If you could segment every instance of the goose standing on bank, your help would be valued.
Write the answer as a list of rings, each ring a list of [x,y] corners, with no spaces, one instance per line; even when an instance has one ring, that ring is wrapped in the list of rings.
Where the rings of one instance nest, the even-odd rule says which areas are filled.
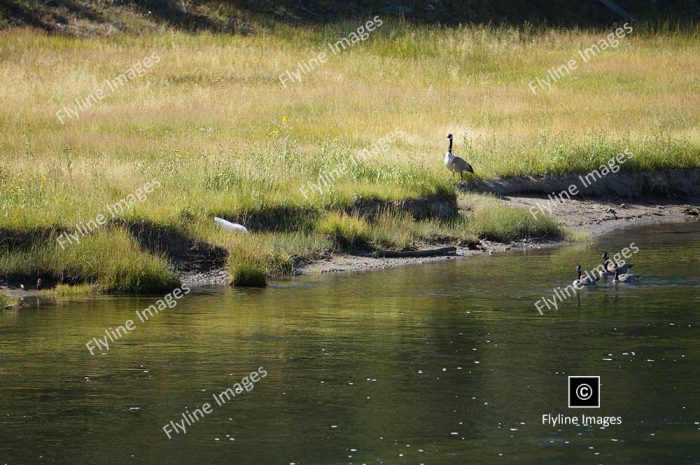
[[[453,139],[453,135],[449,133],[447,137],[449,140],[448,152],[446,153],[444,161],[446,168],[454,173],[460,173],[460,179],[463,179],[463,172],[465,171],[469,172],[473,174],[474,172],[470,164],[463,159],[457,156],[453,155],[452,151]]]
[[[573,281],[573,286],[576,288],[596,286],[596,283],[599,278],[597,277],[593,278],[589,276],[581,277],[582,273],[582,269],[580,263],[576,268],[577,275],[577,279]]]

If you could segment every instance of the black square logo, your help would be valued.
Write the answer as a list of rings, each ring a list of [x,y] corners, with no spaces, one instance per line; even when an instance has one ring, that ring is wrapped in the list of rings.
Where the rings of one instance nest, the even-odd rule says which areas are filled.
[[[568,376],[568,408],[600,408],[600,376]]]

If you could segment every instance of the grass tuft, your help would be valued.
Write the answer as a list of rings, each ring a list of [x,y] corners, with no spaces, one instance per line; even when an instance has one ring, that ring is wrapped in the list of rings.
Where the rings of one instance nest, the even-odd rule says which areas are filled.
[[[362,218],[344,213],[334,212],[329,212],[319,221],[318,230],[329,237],[339,249],[344,250],[367,247],[371,239],[369,224]]]
[[[265,269],[260,262],[256,258],[251,256],[244,252],[231,257],[229,264],[229,270],[232,286],[245,287],[264,287],[267,285]]]
[[[564,237],[564,231],[552,218],[540,215],[536,218],[525,208],[504,205],[495,198],[488,196],[480,196],[470,195],[466,201],[472,205],[472,214],[468,216],[467,224],[472,233],[482,238],[494,241],[505,242],[526,238],[539,238],[560,239]]]

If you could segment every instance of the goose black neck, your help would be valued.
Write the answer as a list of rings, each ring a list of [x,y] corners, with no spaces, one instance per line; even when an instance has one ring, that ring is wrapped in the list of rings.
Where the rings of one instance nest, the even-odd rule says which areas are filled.
[[[449,138],[449,142],[448,153],[452,154],[452,145],[453,141],[452,138]]]

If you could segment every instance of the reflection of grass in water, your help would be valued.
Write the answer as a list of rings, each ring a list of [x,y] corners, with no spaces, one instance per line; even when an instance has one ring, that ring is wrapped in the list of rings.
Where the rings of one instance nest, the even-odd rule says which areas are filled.
[[[0,293],[0,310],[4,310],[14,306],[16,302],[11,298],[10,297]]]
[[[621,40],[620,47],[602,53],[556,84],[554,90],[533,95],[526,84],[554,65],[565,63],[581,45],[589,45],[602,37],[601,32],[473,27],[443,29],[387,22],[369,40],[333,57],[323,67],[286,90],[276,79],[280,73],[309,58],[309,49],[326,45],[323,37],[340,37],[357,26],[349,23],[325,27],[320,37],[315,30],[284,27],[272,33],[232,36],[170,34],[85,40],[15,31],[0,33],[0,45],[7,55],[1,80],[0,147],[4,162],[0,170],[0,228],[23,232],[39,227],[68,227],[90,220],[149,180],[157,179],[163,186],[124,215],[195,232],[193,238],[208,239],[212,215],[236,218],[273,208],[324,210],[350,204],[358,195],[365,199],[391,200],[455,191],[442,160],[448,131],[457,135],[456,152],[471,162],[480,177],[526,174],[588,172],[627,148],[636,156],[623,170],[700,166],[699,102],[693,79],[700,71],[697,32],[666,31],[660,34],[639,30]],[[427,235],[484,236],[503,239],[554,233],[553,226],[507,208],[474,209],[471,220],[446,224],[414,222],[403,217],[381,218],[366,231],[367,241],[380,246],[402,248]],[[280,236],[253,234],[249,240],[221,234],[215,239],[228,250],[248,256],[264,272],[287,272],[290,259],[313,256],[329,245],[314,219]],[[108,289],[137,290],[171,281],[160,258],[145,259],[138,250],[127,252],[139,264],[97,273],[88,259],[59,254],[52,246],[26,257],[52,272],[66,271],[105,283]],[[109,80],[156,50],[162,61],[63,126],[56,120],[55,111],[93,92],[95,83]],[[397,128],[407,136],[352,167],[334,185],[305,199],[298,189]],[[40,269],[13,259],[17,252],[4,259],[3,272]],[[668,84],[668,69],[684,69]],[[96,240],[91,247],[111,247],[109,240]],[[53,73],[45,73],[45,62],[52,62]],[[105,252],[101,256],[121,262]]]

